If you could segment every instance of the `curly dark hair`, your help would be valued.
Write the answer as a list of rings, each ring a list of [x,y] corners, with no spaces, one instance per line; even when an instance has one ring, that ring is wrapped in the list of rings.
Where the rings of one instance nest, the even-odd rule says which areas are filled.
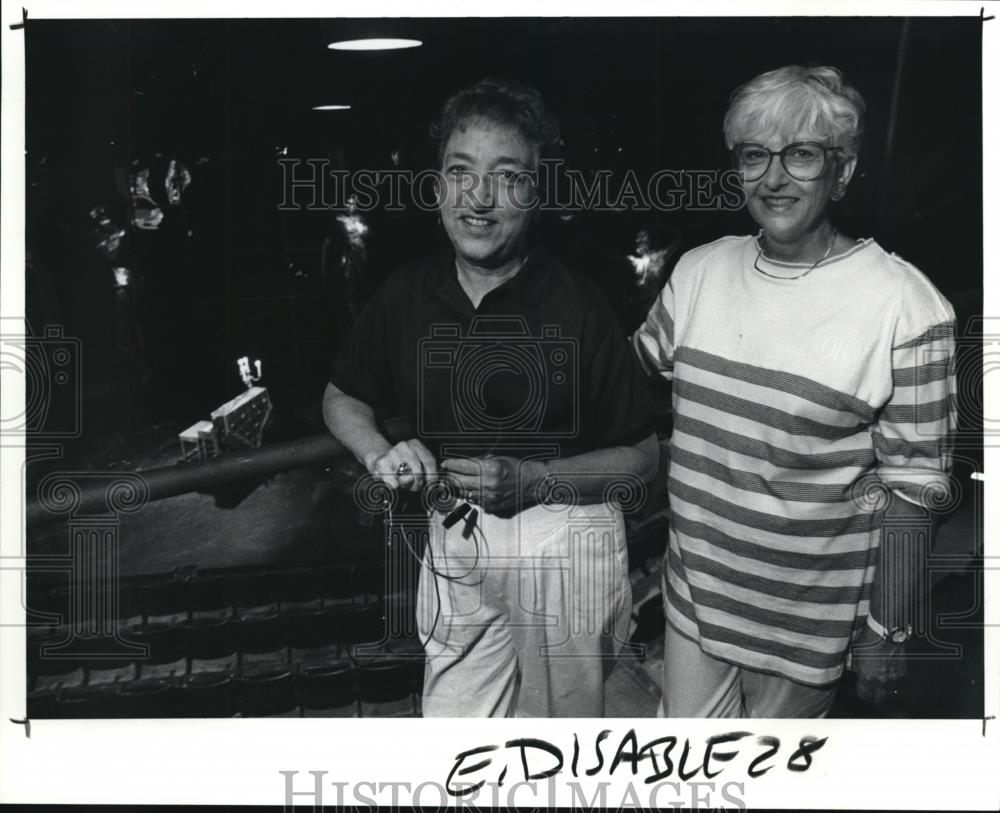
[[[556,151],[560,142],[561,134],[558,120],[545,104],[540,93],[533,87],[514,81],[486,78],[471,87],[460,91],[448,98],[429,129],[437,162],[441,164],[445,144],[454,131],[478,120],[515,128],[530,146],[538,150],[540,158],[548,157]]]

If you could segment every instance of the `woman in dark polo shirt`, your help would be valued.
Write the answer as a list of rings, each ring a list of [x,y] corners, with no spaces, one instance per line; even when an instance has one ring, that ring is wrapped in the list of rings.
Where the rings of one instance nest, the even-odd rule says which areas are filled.
[[[608,305],[594,285],[564,267],[529,239],[538,210],[537,172],[541,158],[559,139],[558,125],[534,89],[486,79],[448,99],[432,132],[438,140],[440,216],[452,250],[396,271],[372,298],[355,326],[349,351],[342,355],[323,399],[327,426],[373,474],[393,488],[408,491],[446,487],[471,509],[455,526],[443,526],[447,507],[432,512],[418,595],[418,624],[427,654],[423,706],[426,716],[603,716],[603,682],[626,636],[631,605],[622,514],[615,497],[639,492],[658,467],[658,449],[647,387]],[[394,445],[378,431],[375,413],[407,414],[417,437]]]

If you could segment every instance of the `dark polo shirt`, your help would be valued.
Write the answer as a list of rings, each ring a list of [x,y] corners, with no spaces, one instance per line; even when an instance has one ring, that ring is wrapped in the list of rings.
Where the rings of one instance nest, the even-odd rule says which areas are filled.
[[[542,249],[536,249],[515,276],[487,294],[476,310],[457,280],[454,257],[450,251],[399,269],[388,278],[359,315],[348,349],[338,358],[330,381],[344,392],[374,407],[378,418],[406,415],[415,433],[436,456],[502,454],[518,457],[566,457],[603,447],[635,444],[653,431],[654,411],[646,380],[601,292],[588,280],[568,270]]]

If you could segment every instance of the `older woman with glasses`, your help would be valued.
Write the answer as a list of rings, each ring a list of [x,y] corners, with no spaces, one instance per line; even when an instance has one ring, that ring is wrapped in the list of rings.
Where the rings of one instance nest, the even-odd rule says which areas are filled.
[[[894,548],[882,534],[898,517],[924,523],[948,486],[954,413],[953,308],[919,270],[869,239],[852,239],[834,226],[831,205],[843,197],[857,165],[865,103],[835,68],[791,66],[761,74],[734,92],[724,123],[725,139],[743,179],[747,209],[760,228],[756,235],[725,237],[684,254],[633,342],[646,368],[673,380],[674,419],[669,476],[671,523],[664,578],[668,626],[663,681],[663,712],[670,717],[737,716],[810,717],[827,715],[852,644],[862,697],[883,700],[902,676],[901,655],[917,621],[913,590],[919,567],[914,546]]]

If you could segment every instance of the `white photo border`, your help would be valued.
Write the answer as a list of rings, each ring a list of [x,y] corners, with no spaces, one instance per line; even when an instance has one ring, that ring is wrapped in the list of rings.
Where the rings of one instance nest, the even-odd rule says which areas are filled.
[[[2,537],[0,563],[0,803],[284,804],[287,772],[292,770],[296,804],[363,804],[353,793],[363,783],[444,783],[460,751],[532,736],[557,744],[568,758],[576,734],[589,761],[598,732],[611,728],[608,752],[633,728],[640,744],[669,734],[703,748],[704,738],[736,729],[780,738],[783,748],[773,770],[759,779],[747,779],[745,751],[717,780],[746,783],[740,797],[748,807],[798,807],[951,809],[997,809],[1000,805],[1000,719],[1000,563],[997,536],[1000,478],[985,479],[986,568],[984,574],[986,641],[984,668],[985,720],[923,721],[775,720],[534,720],[300,719],[33,721],[29,738],[24,723],[25,699],[23,613],[20,600],[23,577],[23,449],[2,445],[0,452]],[[1000,4],[969,2],[729,2],[607,2],[539,3],[505,0],[503,16],[727,16],[979,16],[1000,11]],[[0,316],[18,318],[24,308],[24,37],[13,25],[21,20],[23,2],[2,5],[2,266]],[[29,19],[80,18],[331,16],[330,4],[290,0],[278,7],[248,8],[245,3],[211,1],[138,4],[116,0],[88,3],[27,0]],[[983,23],[984,224],[1000,224],[1000,153],[988,147],[1000,140],[1000,20]],[[496,6],[481,2],[422,4],[383,0],[376,4],[336,5],[337,16],[495,16]],[[1000,233],[984,229],[984,312],[1000,314]],[[787,771],[784,761],[801,737],[829,737],[809,771]],[[554,798],[534,796],[525,788],[515,801],[529,806],[578,802],[565,781],[556,782]],[[0,392],[7,415],[24,401],[24,382],[5,374]],[[615,807],[628,798],[629,771],[622,769],[608,779],[607,798]],[[984,414],[992,414],[1000,399],[997,376],[984,376]],[[1000,471],[1000,449],[984,449],[986,475]],[[311,797],[312,771],[322,772],[323,799]],[[428,789],[419,803],[440,806],[441,797]],[[597,785],[581,779],[589,800]],[[402,805],[412,798],[401,791],[398,800]]]

